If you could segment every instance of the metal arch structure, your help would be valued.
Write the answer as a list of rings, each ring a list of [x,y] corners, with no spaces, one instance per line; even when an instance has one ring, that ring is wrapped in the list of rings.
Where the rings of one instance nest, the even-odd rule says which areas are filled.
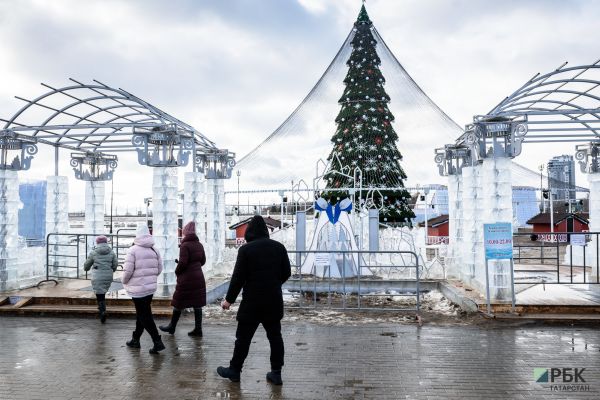
[[[600,139],[600,68],[600,59],[593,64],[570,67],[565,63],[555,70],[542,75],[538,73],[512,94],[506,98],[495,107],[485,116],[475,116],[474,123],[483,122],[505,120],[522,122],[528,125],[527,131],[523,142],[535,143],[562,142],[577,142]]]
[[[0,149],[4,152],[17,150],[17,147],[37,149],[37,143],[53,146],[57,150],[63,148],[81,153],[87,158],[112,157],[109,153],[137,151],[139,164],[155,167],[174,167],[187,165],[192,154],[194,170],[205,173],[207,179],[228,179],[235,164],[235,154],[225,149],[220,149],[210,140],[190,125],[178,119],[127,91],[120,88],[114,88],[96,80],[89,84],[83,83],[71,78],[72,85],[58,88],[42,83],[49,91],[32,100],[16,96],[26,104],[9,119],[0,119],[5,124],[0,129]],[[8,155],[2,154],[0,169],[28,169],[32,156],[18,155],[11,161]],[[54,163],[58,163],[58,152],[56,152]]]
[[[564,63],[558,68],[548,73],[535,75],[513,93],[502,101],[486,114],[474,116],[473,123],[466,125],[464,132],[454,143],[436,150],[435,160],[442,176],[460,173],[460,165],[472,165],[493,154],[513,158],[521,154],[522,143],[558,143],[562,142],[585,143],[590,147],[587,151],[579,145],[577,158],[581,161],[593,157],[590,163],[595,163],[596,148],[600,143],[600,59],[592,64],[569,67]]]
[[[112,152],[135,151],[130,136],[134,134],[136,129],[150,129],[168,126],[174,127],[181,136],[193,139],[197,151],[213,152],[218,149],[213,142],[191,126],[121,88],[113,88],[95,79],[90,85],[71,79],[73,85],[58,88],[42,83],[49,91],[32,100],[15,97],[27,103],[9,119],[0,119],[4,124],[1,130],[24,134],[34,138],[36,142],[77,151],[93,151]],[[43,123],[33,124],[26,120],[28,112],[41,113],[42,117],[36,114],[36,121],[43,120]]]

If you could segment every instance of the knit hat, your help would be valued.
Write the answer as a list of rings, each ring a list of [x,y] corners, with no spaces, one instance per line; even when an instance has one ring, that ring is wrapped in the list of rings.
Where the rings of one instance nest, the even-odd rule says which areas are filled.
[[[136,237],[137,237],[150,234],[148,226],[144,223],[138,223],[136,231]]]
[[[107,237],[103,235],[96,237],[96,244],[105,243],[109,242],[108,241]]]
[[[185,236],[191,234],[196,234],[196,226],[194,221],[190,221],[183,227],[182,234]]]

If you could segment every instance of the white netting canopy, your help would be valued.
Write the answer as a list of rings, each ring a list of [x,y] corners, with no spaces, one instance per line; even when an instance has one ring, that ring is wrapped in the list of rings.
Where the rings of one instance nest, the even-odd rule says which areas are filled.
[[[238,159],[236,168],[243,174],[240,190],[289,188],[291,181],[298,182],[301,178],[310,185],[317,174],[316,165],[319,159],[326,159],[332,148],[331,138],[336,128],[334,120],[340,109],[338,101],[344,89],[343,82],[348,70],[346,63],[352,51],[351,42],[355,33],[353,29],[324,73],[306,97],[287,119],[258,146]],[[417,84],[394,55],[374,26],[373,34],[377,42],[377,52],[381,60],[380,68],[386,80],[385,89],[391,99],[389,107],[395,117],[394,128],[399,137],[397,145],[403,157],[401,164],[408,177],[404,184],[409,187],[424,183],[445,182],[438,174],[433,158],[435,148],[455,141],[463,132],[463,128],[449,117]],[[539,187],[540,174],[517,164],[512,173],[520,185]],[[234,190],[235,181],[228,181],[229,188]]]

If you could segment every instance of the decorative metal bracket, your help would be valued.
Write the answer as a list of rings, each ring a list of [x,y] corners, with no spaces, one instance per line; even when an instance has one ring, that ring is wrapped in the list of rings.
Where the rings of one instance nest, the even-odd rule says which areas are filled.
[[[74,171],[76,179],[86,181],[107,181],[112,180],[114,171],[118,164],[116,155],[110,155],[98,152],[88,152],[84,153],[71,153],[71,159],[70,163]]]
[[[443,147],[435,149],[435,161],[438,165],[439,173],[441,176],[456,175],[461,174],[463,166],[471,164],[471,148],[465,146],[448,144]]]
[[[600,142],[592,142],[576,146],[576,151],[575,158],[579,161],[580,168],[583,173],[596,173],[600,172],[599,155],[600,157]]]
[[[154,167],[174,167],[187,166],[190,154],[194,147],[194,139],[183,132],[178,130],[176,125],[172,124],[165,125],[150,127],[134,127],[134,134],[132,138],[132,143],[136,148],[138,155],[138,162],[142,165]]]
[[[38,151],[35,138],[26,135],[18,134],[11,130],[0,130],[0,169],[18,171],[23,170],[27,170],[30,168],[33,157]]]
[[[226,149],[218,149],[216,150],[196,154],[194,162],[194,167],[197,172],[203,172],[206,179],[231,179],[233,167],[236,165],[235,158],[235,153],[230,152]]]
[[[462,144],[472,148],[472,155],[473,161],[478,161],[490,157],[504,157],[513,158],[521,154],[522,148],[522,143],[526,135],[528,130],[526,121],[511,121],[496,118],[495,120],[477,121],[466,126],[465,133],[461,138]]]

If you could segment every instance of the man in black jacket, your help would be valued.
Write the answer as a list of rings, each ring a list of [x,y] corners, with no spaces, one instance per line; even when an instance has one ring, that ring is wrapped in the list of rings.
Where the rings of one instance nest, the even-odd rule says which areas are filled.
[[[217,373],[221,376],[237,383],[240,379],[240,375],[244,361],[248,354],[252,338],[260,323],[264,326],[269,342],[271,350],[270,360],[271,364],[271,371],[267,375],[267,381],[277,385],[282,385],[281,369],[284,364],[284,345],[281,333],[281,322],[284,310],[281,286],[291,276],[291,268],[286,248],[279,242],[269,239],[269,233],[263,218],[259,216],[254,216],[248,225],[245,235],[246,244],[240,248],[227,294],[221,305],[223,309],[228,309],[243,288],[243,296],[237,315],[238,322],[234,352],[228,368],[218,366]]]

